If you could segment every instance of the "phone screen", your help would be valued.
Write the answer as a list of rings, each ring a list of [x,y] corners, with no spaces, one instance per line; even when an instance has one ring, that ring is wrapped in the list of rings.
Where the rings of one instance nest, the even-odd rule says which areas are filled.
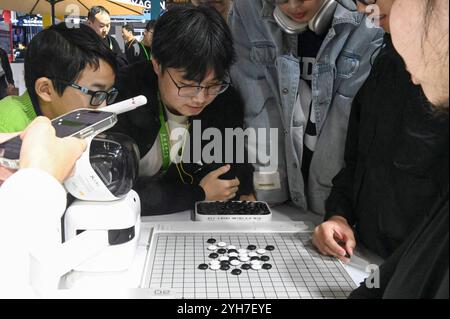
[[[52,124],[55,128],[57,137],[64,137],[71,136],[80,131],[94,124],[104,120],[110,117],[112,113],[92,110],[77,110],[77,111],[66,114],[52,121]]]
[[[52,124],[54,127],[56,132],[56,136],[61,138],[70,136],[83,137],[76,134],[91,126],[94,128],[88,133],[97,134],[111,127],[118,120],[114,113],[85,109],[79,109],[52,120]],[[15,169],[18,167],[18,163],[13,163],[13,161],[18,160],[20,156],[20,151],[22,142],[19,136],[0,144],[0,165]]]

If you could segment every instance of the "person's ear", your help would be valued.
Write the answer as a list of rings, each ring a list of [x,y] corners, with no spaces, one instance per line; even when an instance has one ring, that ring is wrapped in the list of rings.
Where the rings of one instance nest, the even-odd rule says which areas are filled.
[[[162,70],[161,66],[155,58],[151,59],[154,71],[157,75],[159,78],[162,74]]]
[[[38,97],[45,102],[49,103],[52,102],[52,99],[55,93],[55,89],[51,80],[45,77],[44,77],[37,79],[35,83],[35,91]]]

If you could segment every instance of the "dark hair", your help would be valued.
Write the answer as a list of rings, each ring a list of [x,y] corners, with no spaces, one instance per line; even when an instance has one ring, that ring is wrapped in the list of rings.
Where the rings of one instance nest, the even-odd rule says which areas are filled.
[[[111,66],[115,73],[117,68],[115,55],[92,29],[86,25],[82,24],[68,27],[64,22],[42,31],[35,36],[30,43],[26,52],[24,65],[25,71],[25,84],[37,114],[41,115],[38,97],[35,90],[35,83],[37,79],[44,77],[62,80],[69,82],[73,82],[78,78],[80,74],[87,66],[91,66],[96,70],[99,68],[100,60],[103,60]],[[67,86],[57,81],[52,81],[55,89],[59,95],[63,94]]]
[[[220,80],[224,79],[235,59],[235,54],[231,32],[225,21],[217,11],[211,8],[202,6],[198,7],[190,6],[175,6],[158,19],[154,32],[152,52],[155,59],[161,64],[162,70],[169,68],[181,69],[186,72],[185,77],[188,80],[199,82],[203,81],[209,71],[214,69],[216,78]]]
[[[129,24],[126,24],[122,26],[122,28],[132,33],[134,33],[134,28],[133,26]]]
[[[95,6],[91,8],[88,13],[88,20],[93,21],[95,20],[95,16],[100,13],[102,14],[106,13],[106,14],[110,15],[110,13],[107,9],[102,6]]]
[[[156,24],[156,20],[151,20],[146,24],[145,29],[148,31],[154,30]]]

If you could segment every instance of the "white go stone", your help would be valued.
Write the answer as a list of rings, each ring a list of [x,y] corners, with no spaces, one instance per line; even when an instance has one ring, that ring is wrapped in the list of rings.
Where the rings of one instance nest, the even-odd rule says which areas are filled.
[[[247,249],[239,249],[238,252],[240,254],[247,254]]]
[[[256,252],[261,255],[266,253],[266,250],[264,249],[258,249]]]
[[[219,270],[221,267],[220,263],[218,264],[211,264],[210,267],[211,270]]]
[[[247,256],[240,256],[239,259],[241,262],[247,262],[251,259]]]
[[[217,250],[217,246],[215,245],[211,245],[210,246],[209,245],[207,249],[209,249],[207,250],[213,251]]]
[[[220,266],[220,261],[218,260],[211,260],[210,263],[210,265],[216,264],[215,265],[219,264]]]
[[[226,248],[230,250],[231,249],[236,249],[236,246],[232,245],[230,245]]]
[[[251,260],[251,264],[254,265],[258,264],[261,265],[261,262],[258,260]]]
[[[228,256],[231,257],[237,257],[240,255],[238,253],[232,252],[233,253],[229,253]]]
[[[250,257],[245,253],[241,254],[239,254],[239,257]]]
[[[241,262],[239,260],[233,259],[235,260],[231,260],[230,263],[232,266],[236,266],[240,265]]]
[[[220,247],[225,247],[227,244],[224,242],[219,242],[217,245]]]
[[[260,270],[262,267],[260,263],[252,263],[251,266],[253,270]]]
[[[250,257],[254,257],[258,256],[258,253],[254,252],[251,252],[247,255]]]
[[[221,261],[228,261],[229,259],[229,257],[227,256],[220,256],[219,259]]]

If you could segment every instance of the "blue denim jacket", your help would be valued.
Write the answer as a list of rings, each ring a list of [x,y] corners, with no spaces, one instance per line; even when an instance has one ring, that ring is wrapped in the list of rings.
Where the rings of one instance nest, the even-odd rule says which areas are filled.
[[[312,91],[312,107],[315,113],[318,138],[310,169],[309,180],[305,184],[301,170],[304,134],[307,122],[307,114],[302,108],[294,107],[299,90],[300,76],[297,36],[285,34],[276,23],[273,17],[274,6],[262,0],[235,0],[229,16],[229,24],[234,37],[238,60],[231,70],[232,82],[241,94],[245,104],[245,128],[278,128],[277,138],[270,143],[269,133],[266,134],[266,153],[277,148],[278,158],[277,167],[273,168],[259,161],[255,165],[254,181],[258,199],[273,203],[280,203],[291,199],[296,206],[321,214],[325,212],[324,206],[332,186],[332,179],[344,165],[344,153],[348,122],[352,101],[369,74],[371,67],[370,61],[375,50],[382,44],[383,32],[380,28],[367,28],[363,15],[356,12],[350,12],[338,4],[331,26],[318,54],[313,68]],[[265,187],[272,184],[274,176],[279,182],[273,187]],[[248,145],[249,150],[256,152],[255,145]],[[352,6],[351,0],[342,0]],[[268,183],[264,177],[272,177]],[[259,152],[262,145],[257,143]]]

